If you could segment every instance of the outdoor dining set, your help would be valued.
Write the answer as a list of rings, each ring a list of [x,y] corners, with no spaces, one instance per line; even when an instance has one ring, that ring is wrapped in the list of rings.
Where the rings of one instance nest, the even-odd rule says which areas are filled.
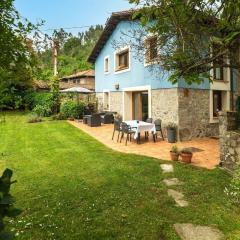
[[[114,114],[116,114],[116,112],[111,112],[107,111],[107,112],[94,113],[90,115],[84,115],[83,118],[83,123],[89,126],[90,127],[98,127],[102,125],[103,124],[114,124],[113,134],[112,136],[112,140],[114,140],[115,134],[117,131],[117,142],[121,143],[124,138],[125,138],[125,145],[127,145],[127,142],[132,140],[133,139],[137,141],[137,145],[141,143],[141,133],[145,133],[145,139],[149,139],[149,134],[152,134],[153,140],[155,143],[158,136],[157,133],[159,132],[162,139],[164,140],[164,138],[162,128],[162,122],[159,118],[153,122],[153,119],[151,118],[146,119],[146,121],[135,120],[127,121],[123,121],[119,119],[114,118]]]
[[[137,143],[140,144],[141,142],[141,133],[145,133],[145,139],[148,139],[149,135],[149,133],[151,133],[153,137],[153,141],[156,142],[157,136],[157,132],[159,132],[163,140],[164,140],[164,138],[161,123],[163,122],[159,119],[154,121],[154,124],[152,118],[147,118],[146,122],[137,120],[125,121],[123,121],[115,119],[114,122],[114,129],[112,137],[112,141],[113,140],[116,132],[118,133],[117,140],[120,144],[125,136],[125,145],[127,145],[127,142],[132,140],[132,136],[134,138],[133,139],[137,140]]]

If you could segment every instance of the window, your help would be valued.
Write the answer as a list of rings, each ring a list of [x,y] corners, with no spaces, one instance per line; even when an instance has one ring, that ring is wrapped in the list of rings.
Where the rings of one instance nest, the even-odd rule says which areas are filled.
[[[76,80],[73,80],[73,83],[76,84]]]
[[[86,84],[86,79],[81,79],[80,82],[80,84]]]
[[[127,49],[125,50],[120,52],[116,54],[116,69],[114,70],[118,71],[121,71],[127,69],[129,69],[129,49]]]
[[[145,61],[148,65],[150,62],[150,64],[156,61],[158,57],[159,53],[158,55],[157,37],[158,36],[152,36],[154,37],[149,37],[145,42],[146,48],[145,57]]]
[[[77,81],[78,85],[80,82],[79,78]]]
[[[104,72],[107,73],[109,72],[109,57],[105,57],[104,62]]]
[[[222,56],[218,57],[218,58],[214,60],[213,65],[213,76],[214,80],[224,80],[224,70],[223,66],[224,62],[224,56]],[[217,54],[216,53],[217,48],[218,47],[214,46],[213,51],[213,55]]]
[[[65,83],[68,83],[68,79],[63,79],[64,84]]]
[[[220,91],[213,91],[213,117],[218,117],[219,110],[220,112],[222,109],[222,92]]]

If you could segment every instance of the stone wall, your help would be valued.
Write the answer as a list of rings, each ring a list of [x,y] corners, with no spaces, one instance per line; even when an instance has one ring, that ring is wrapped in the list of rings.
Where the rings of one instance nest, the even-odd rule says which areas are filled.
[[[220,156],[221,166],[225,168],[230,170],[234,170],[236,166],[240,165],[240,132],[237,128],[237,113],[235,112],[221,112],[219,115],[219,120],[220,142]]]
[[[178,124],[178,92],[177,88],[175,89],[162,89],[152,90],[152,117],[154,120],[158,119],[162,119],[163,125],[165,125],[170,122],[172,122]]]
[[[120,92],[110,92],[110,111],[116,112],[122,116],[123,114],[123,99],[122,94],[124,93]]]
[[[198,138],[214,136],[219,136],[219,127],[218,123],[210,123],[210,90],[188,89],[178,89],[178,99],[179,109],[178,113],[179,117],[179,136],[180,140],[184,141],[185,140],[189,140],[193,138]]]

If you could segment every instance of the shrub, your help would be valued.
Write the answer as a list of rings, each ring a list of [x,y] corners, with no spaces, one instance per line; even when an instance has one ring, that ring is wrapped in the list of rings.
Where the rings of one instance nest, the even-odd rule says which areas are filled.
[[[84,102],[76,103],[72,101],[67,101],[69,102],[65,102],[61,107],[60,112],[63,116],[65,118],[75,118],[79,119],[83,117],[84,110],[85,106],[85,104]]]
[[[66,120],[66,118],[62,113],[58,113],[60,114],[53,115],[52,118],[54,120]]]
[[[177,146],[175,144],[173,147],[172,145],[171,152],[176,153],[180,152],[179,151]]]
[[[25,108],[32,110],[37,106],[44,106],[44,107],[49,109],[51,113],[50,114],[54,113],[52,112],[57,112],[59,108],[59,95],[55,93],[41,93],[30,91],[32,92],[27,92],[25,96],[24,95]]]
[[[33,114],[31,115],[30,115],[28,119],[28,123],[35,123],[42,122],[42,120],[38,115],[34,114]]]
[[[238,167],[234,174],[232,179],[228,187],[225,188],[225,192],[229,198],[230,202],[236,205],[239,205],[240,203],[240,167]]]
[[[49,106],[41,105],[37,105],[33,110],[34,113],[40,117],[49,117],[51,114],[51,108],[50,110]]]

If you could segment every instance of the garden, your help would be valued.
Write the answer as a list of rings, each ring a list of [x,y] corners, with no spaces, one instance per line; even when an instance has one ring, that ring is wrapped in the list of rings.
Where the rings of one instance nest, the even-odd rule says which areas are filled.
[[[225,192],[225,188],[230,189],[231,176],[226,172],[218,168],[211,171],[174,162],[175,173],[167,173],[167,177],[175,177],[186,184],[179,186],[174,186],[175,190],[181,189],[190,203],[188,208],[180,208],[175,206],[173,199],[167,195],[167,189],[163,182],[164,176],[160,169],[160,164],[165,162],[153,158],[116,152],[106,147],[85,133],[75,128],[64,121],[57,121],[50,118],[43,118],[41,122],[33,124],[28,123],[28,114],[21,112],[7,112],[6,117],[6,122],[0,124],[1,143],[0,148],[0,167],[2,171],[6,168],[14,170],[12,179],[18,181],[11,186],[11,193],[16,199],[15,207],[22,212],[15,218],[5,218],[6,230],[13,233],[18,239],[161,239],[180,240],[173,228],[173,224],[188,222],[195,224],[216,226],[224,233],[227,239],[235,240],[239,239],[240,229],[240,211],[236,204],[237,199],[230,198]]]

